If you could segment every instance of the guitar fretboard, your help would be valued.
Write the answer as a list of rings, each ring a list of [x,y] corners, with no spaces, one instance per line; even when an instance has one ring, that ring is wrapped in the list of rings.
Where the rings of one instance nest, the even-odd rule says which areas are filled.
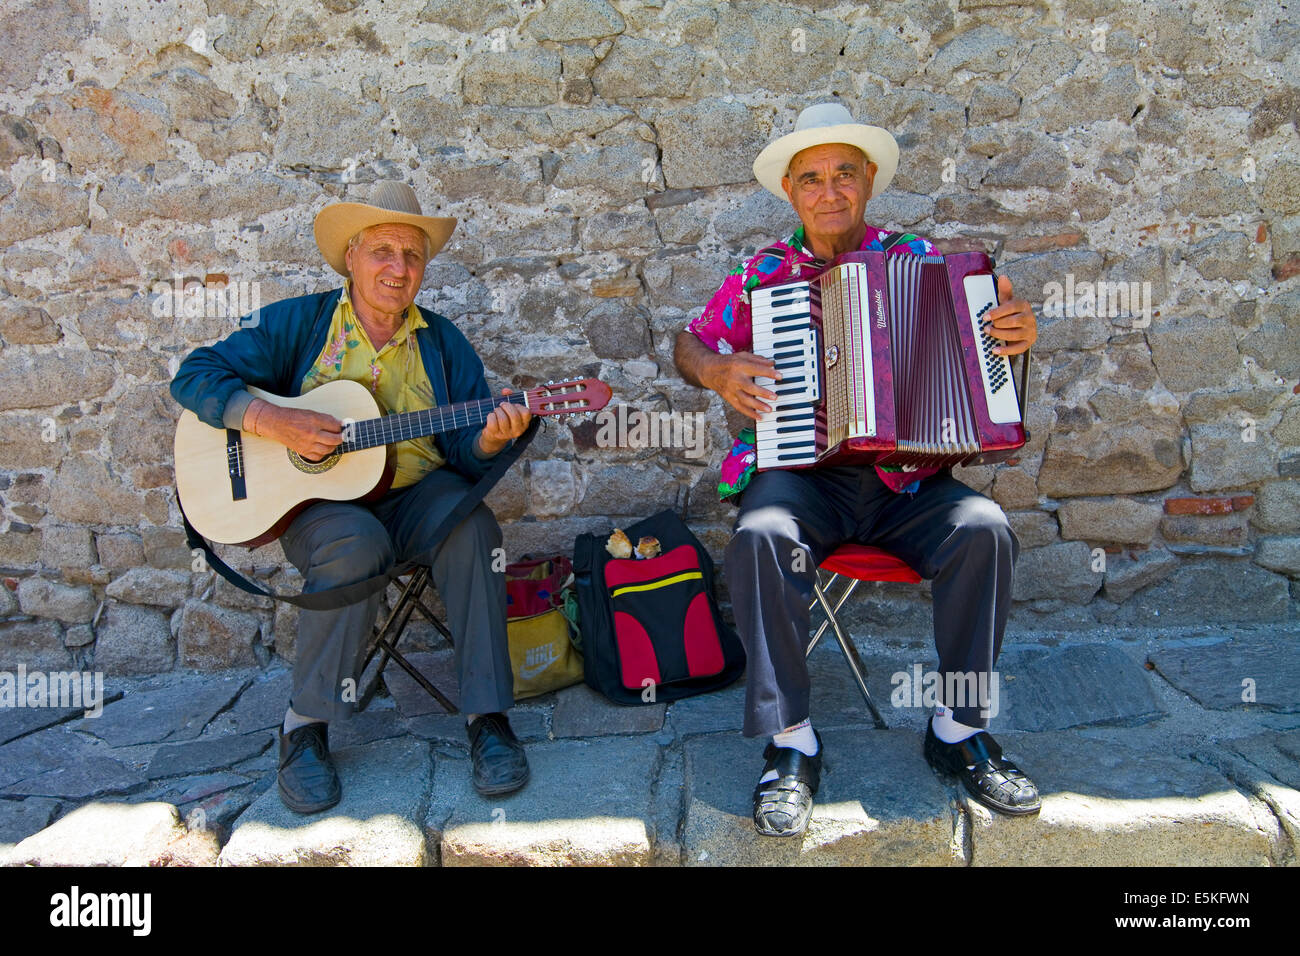
[[[414,439],[483,423],[491,413],[504,402],[527,406],[526,393],[517,393],[506,396],[465,402],[345,423],[345,435],[351,436],[338,447],[344,453]]]

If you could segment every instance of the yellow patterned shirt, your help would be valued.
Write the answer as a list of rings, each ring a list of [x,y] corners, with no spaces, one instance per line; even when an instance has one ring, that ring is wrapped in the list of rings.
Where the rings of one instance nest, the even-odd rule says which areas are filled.
[[[405,321],[391,340],[376,351],[356,315],[350,300],[348,283],[345,287],[333,315],[325,347],[301,384],[302,394],[330,381],[346,379],[365,385],[375,398],[383,415],[434,407],[435,402],[430,381],[424,368],[414,331],[428,325],[414,303],[408,308]],[[401,442],[389,447],[389,462],[396,469],[392,488],[409,487],[446,462],[430,436]]]

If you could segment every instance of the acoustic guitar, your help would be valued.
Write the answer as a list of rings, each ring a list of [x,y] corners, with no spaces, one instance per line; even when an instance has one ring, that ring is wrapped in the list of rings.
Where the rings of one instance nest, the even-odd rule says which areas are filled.
[[[276,441],[236,430],[209,427],[187,409],[178,421],[174,445],[176,484],[183,508],[192,525],[209,541],[254,547],[276,540],[303,507],[320,500],[349,501],[382,497],[392,480],[385,446],[482,423],[505,401],[524,406],[535,416],[578,414],[602,409],[612,396],[609,386],[593,378],[544,384],[514,394],[383,416],[366,386],[345,379],[326,383],[297,398],[281,397],[249,386],[252,395],[283,407],[307,409],[333,416],[344,423],[342,444],[320,461],[310,461]]]

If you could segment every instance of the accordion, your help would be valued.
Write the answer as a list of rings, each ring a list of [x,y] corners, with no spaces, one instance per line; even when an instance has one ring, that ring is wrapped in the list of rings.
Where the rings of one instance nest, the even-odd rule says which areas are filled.
[[[982,464],[1006,459],[1026,443],[1023,400],[1018,398],[1008,358],[991,351],[999,342],[982,329],[983,316],[998,303],[991,258],[980,252],[945,256],[853,252],[838,257],[813,279],[756,289],[751,294],[754,354],[772,358],[782,380],[759,378],[755,381],[778,396],[756,426],[757,470],[865,463],[910,467]],[[1029,354],[1025,352],[1020,392],[1025,392]]]

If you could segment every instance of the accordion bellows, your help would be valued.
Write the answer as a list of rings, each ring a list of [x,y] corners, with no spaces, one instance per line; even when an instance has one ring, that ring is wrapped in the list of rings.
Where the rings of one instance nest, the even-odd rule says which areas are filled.
[[[754,353],[772,358],[783,379],[756,381],[779,395],[773,409],[756,424],[758,470],[854,463],[930,467],[991,463],[1006,459],[1026,443],[1023,414],[1007,358],[991,351],[999,343],[983,330],[984,315],[997,303],[992,259],[980,252],[946,256],[854,252],[841,256],[810,280],[757,289],[751,295]]]

